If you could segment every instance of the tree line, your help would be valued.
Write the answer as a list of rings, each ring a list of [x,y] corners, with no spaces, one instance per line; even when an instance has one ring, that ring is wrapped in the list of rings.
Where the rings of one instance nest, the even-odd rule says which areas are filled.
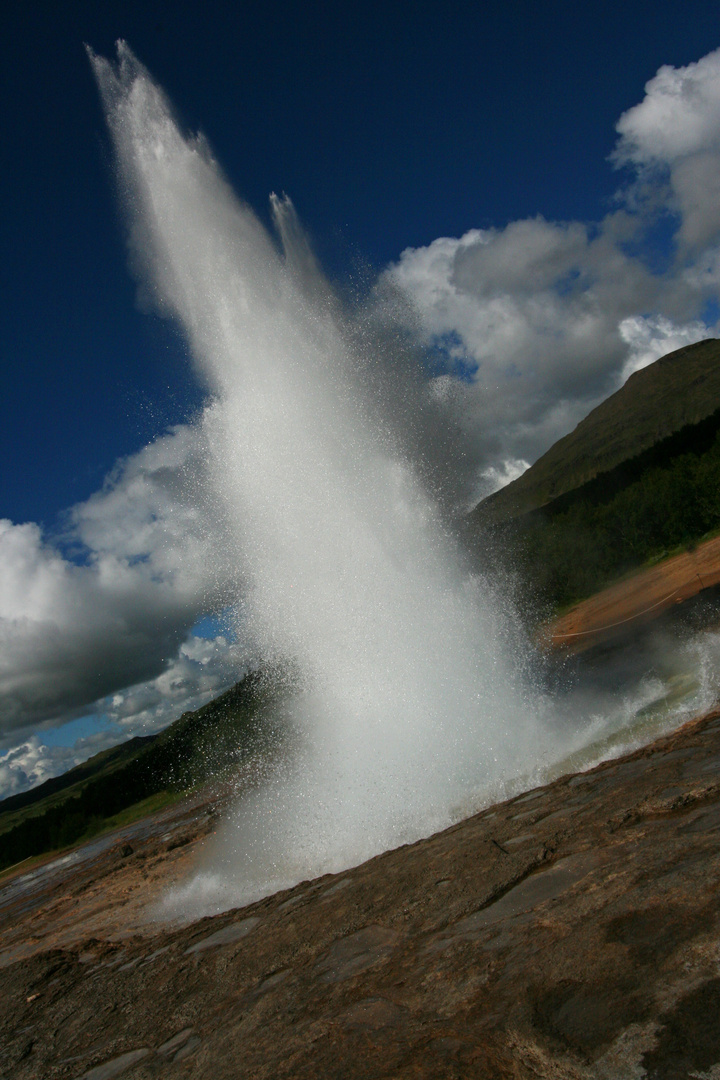
[[[625,572],[684,547],[688,547],[720,526],[720,433],[716,430],[710,444],[673,455],[655,455],[656,465],[628,464],[615,480],[604,476],[512,524],[513,551],[524,579],[548,605],[559,608],[589,596]]]
[[[167,729],[141,747],[129,761],[107,767],[101,762],[97,775],[87,778],[88,768],[84,767],[82,781],[69,787],[65,798],[48,806],[46,798],[18,813],[12,813],[13,824],[0,833],[0,870],[32,856],[64,847],[97,834],[115,815],[160,792],[184,791],[239,763],[269,737],[264,707],[275,697],[276,690],[267,676],[256,672],[247,676],[233,688],[195,713],[186,713]],[[0,831],[4,825],[0,813]]]

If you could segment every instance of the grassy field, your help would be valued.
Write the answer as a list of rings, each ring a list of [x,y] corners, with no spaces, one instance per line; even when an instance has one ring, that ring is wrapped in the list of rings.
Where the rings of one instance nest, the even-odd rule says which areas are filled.
[[[0,870],[0,882],[20,867],[26,872],[54,858],[59,857],[72,850],[79,844],[134,823],[151,814],[175,804],[188,796],[186,792],[161,791],[128,807],[124,811],[105,819],[92,830],[85,833],[74,842],[66,846],[47,850],[35,855],[27,856],[23,859]]]

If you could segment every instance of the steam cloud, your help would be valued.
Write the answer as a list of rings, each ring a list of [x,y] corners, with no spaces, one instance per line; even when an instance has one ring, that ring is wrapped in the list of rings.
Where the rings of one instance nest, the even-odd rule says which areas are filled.
[[[314,265],[289,201],[273,200],[283,251],[277,249],[250,209],[235,198],[204,143],[181,135],[163,95],[122,42],[117,67],[93,57],[131,213],[135,261],[157,302],[177,318],[214,397],[202,422],[209,486],[225,520],[229,556],[220,557],[220,573],[237,564],[243,577],[237,601],[247,630],[262,657],[291,663],[295,674],[282,721],[286,741],[275,773],[238,807],[237,816],[216,842],[212,868],[220,877],[214,905],[240,902],[251,894],[343,866],[447,823],[476,792],[534,766],[544,756],[533,700],[511,648],[521,634],[487,582],[472,577],[441,511],[407,452],[414,428],[383,406],[383,388],[392,402],[403,402],[391,379],[404,381],[403,372],[367,345],[380,335],[372,326],[366,340],[343,315]]]

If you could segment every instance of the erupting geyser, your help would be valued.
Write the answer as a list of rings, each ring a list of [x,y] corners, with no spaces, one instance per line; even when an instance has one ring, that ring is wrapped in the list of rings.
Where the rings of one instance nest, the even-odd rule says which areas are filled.
[[[164,96],[124,43],[118,45],[118,67],[91,54],[115,144],[131,225],[131,244],[136,265],[161,306],[178,319],[213,398],[202,419],[210,475],[231,535],[218,538],[218,564],[234,559],[242,579],[242,625],[264,657],[292,661],[300,684],[287,708],[293,730],[288,750],[254,792],[244,797],[216,840],[209,867],[185,891],[205,910],[227,907],[327,870],[337,870],[447,824],[482,791],[531,768],[539,761],[539,722],[511,646],[516,633],[486,584],[470,573],[439,508],[382,409],[376,409],[364,373],[369,361],[345,329],[341,308],[317,270],[287,200],[272,200],[282,253],[249,208],[234,196],[203,141],[182,135]]]

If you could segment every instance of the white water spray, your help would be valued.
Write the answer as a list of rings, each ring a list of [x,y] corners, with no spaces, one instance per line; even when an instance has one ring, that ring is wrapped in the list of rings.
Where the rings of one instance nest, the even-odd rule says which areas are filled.
[[[340,308],[318,271],[287,201],[273,199],[274,216],[285,249],[282,255],[252,212],[234,196],[203,141],[182,136],[164,96],[122,42],[117,66],[91,55],[114,140],[131,224],[132,257],[157,303],[180,321],[196,362],[214,397],[203,418],[212,482],[230,525],[230,539],[219,540],[218,562],[235,561],[242,576],[241,617],[265,658],[291,660],[300,671],[302,688],[288,707],[293,727],[292,751],[262,785],[242,799],[211,852],[211,866],[186,891],[207,911],[236,904],[328,870],[338,870],[448,824],[482,792],[533,768],[542,757],[538,720],[509,643],[516,632],[485,584],[470,574],[436,504],[363,387],[362,368],[367,362],[344,331]]]

